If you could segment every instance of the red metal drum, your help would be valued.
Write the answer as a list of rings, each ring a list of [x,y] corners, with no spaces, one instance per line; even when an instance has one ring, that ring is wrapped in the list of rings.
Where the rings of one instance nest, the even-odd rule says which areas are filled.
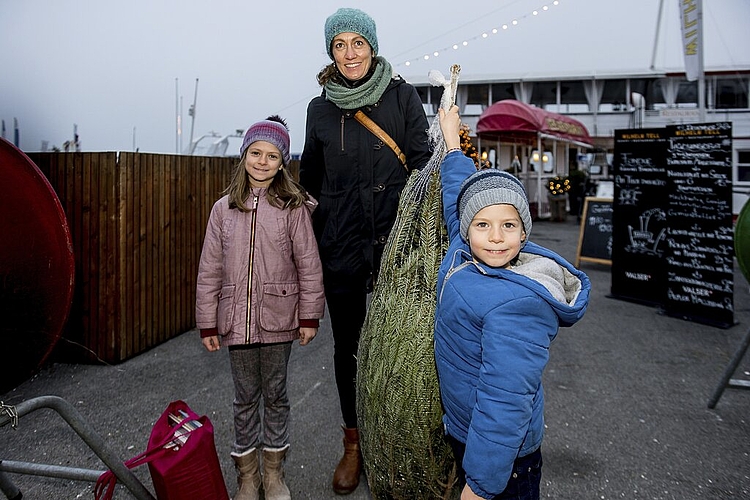
[[[55,192],[39,168],[21,151],[0,137],[0,394],[15,387],[36,372],[50,355],[61,335],[69,313],[73,297],[75,268],[72,241],[65,213]]]

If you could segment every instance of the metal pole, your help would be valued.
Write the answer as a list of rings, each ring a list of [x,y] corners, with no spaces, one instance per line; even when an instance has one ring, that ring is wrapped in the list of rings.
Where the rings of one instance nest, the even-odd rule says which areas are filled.
[[[706,117],[705,96],[706,92],[705,81],[704,58],[705,48],[703,44],[703,4],[702,0],[696,0],[698,10],[697,39],[697,43],[699,48],[698,61],[699,76],[698,79],[698,96],[699,118],[701,123],[705,123]]]
[[[175,127],[176,125],[175,134],[175,144],[176,154],[180,154],[179,153],[180,120],[179,105],[179,92],[178,83],[179,79],[175,77]]]
[[[744,381],[736,381],[731,378],[750,346],[750,330],[748,330],[739,347],[735,353],[732,360],[726,368],[718,385],[708,403],[708,409],[714,409],[724,391],[728,387],[750,389],[750,386],[745,386]]]
[[[537,166],[537,191],[536,195],[537,199],[537,217],[540,218],[542,214],[542,189],[541,191],[542,183],[543,157],[542,144],[541,134],[539,132],[537,135],[537,148],[539,155],[539,162]]]
[[[47,408],[55,410],[94,452],[134,496],[139,500],[155,500],[150,492],[124,464],[120,458],[106,447],[104,441],[73,406],[65,400],[57,396],[41,396],[23,402],[15,406],[15,412],[18,418],[38,409]],[[1,412],[0,417],[0,428],[12,422],[11,416],[6,412]],[[54,466],[54,470],[48,470],[48,472],[61,473],[64,468]],[[79,474],[83,469],[74,469],[65,473]],[[11,462],[12,466],[21,467],[22,462]],[[5,470],[5,462],[0,462],[0,471]],[[45,474],[40,474],[41,470],[36,475],[49,475],[53,477],[62,477],[57,475]],[[35,468],[29,466],[29,470]],[[23,466],[28,467],[29,463]]]
[[[5,460],[0,460],[0,468],[3,472],[32,475],[57,478],[83,481],[96,482],[105,471],[61,466]]]
[[[657,18],[656,27],[656,31],[655,35],[650,68],[652,71],[655,67],[655,60],[657,49],[661,24],[661,20],[663,8],[663,4],[664,0],[660,0]]]
[[[194,134],[194,128],[196,112],[197,97],[198,89],[198,78],[196,78],[195,87],[194,100],[192,105],[189,110],[189,114],[191,117],[191,123],[190,140],[189,145],[192,145]]]
[[[23,496],[21,492],[12,482],[5,473],[0,470],[0,491],[5,495],[7,499],[12,500],[20,500]]]

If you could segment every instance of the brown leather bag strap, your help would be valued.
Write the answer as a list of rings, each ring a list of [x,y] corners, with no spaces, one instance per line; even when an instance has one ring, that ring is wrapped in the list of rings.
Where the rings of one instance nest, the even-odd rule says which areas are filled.
[[[371,119],[364,113],[360,109],[353,115],[357,120],[383,142],[389,146],[394,152],[400,161],[407,170],[406,159],[405,154],[400,149],[393,139]]]

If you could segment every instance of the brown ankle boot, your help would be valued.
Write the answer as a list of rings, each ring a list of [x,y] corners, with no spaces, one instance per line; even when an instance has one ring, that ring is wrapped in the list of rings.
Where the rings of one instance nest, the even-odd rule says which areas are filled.
[[[362,464],[362,459],[359,441],[359,434],[357,428],[347,428],[342,426],[344,433],[343,443],[344,445],[344,454],[335,470],[333,478],[333,489],[336,494],[343,495],[352,493],[357,487],[359,483]]]
[[[263,448],[263,476],[262,478],[265,500],[291,500],[290,491],[285,482],[285,476],[283,463],[288,449],[288,445],[282,448],[275,449]]]
[[[261,484],[261,474],[259,468],[259,451],[256,447],[249,451],[240,455],[232,454],[238,478],[238,490],[233,500],[259,500],[259,491]]]

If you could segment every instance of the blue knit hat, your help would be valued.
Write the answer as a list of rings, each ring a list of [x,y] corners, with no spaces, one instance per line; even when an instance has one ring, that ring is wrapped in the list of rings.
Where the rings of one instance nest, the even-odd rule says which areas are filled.
[[[278,121],[270,119],[266,119],[258,122],[250,126],[246,131],[242,145],[240,149],[240,156],[244,155],[247,148],[253,143],[257,141],[266,141],[278,148],[282,155],[283,164],[288,166],[290,161],[290,138],[288,130],[286,126]]]
[[[472,220],[479,211],[488,206],[498,204],[509,204],[515,207],[521,219],[527,242],[531,231],[532,223],[528,200],[524,187],[516,177],[506,172],[495,169],[486,169],[478,171],[470,176],[461,184],[457,200],[458,214],[460,222],[460,234],[468,242],[468,231]]]
[[[376,56],[378,52],[378,45],[375,22],[367,13],[355,8],[339,8],[336,12],[327,18],[325,24],[325,33],[326,49],[332,60],[334,59],[332,51],[332,42],[334,37],[342,33],[349,32],[356,33],[365,38],[371,47]]]

